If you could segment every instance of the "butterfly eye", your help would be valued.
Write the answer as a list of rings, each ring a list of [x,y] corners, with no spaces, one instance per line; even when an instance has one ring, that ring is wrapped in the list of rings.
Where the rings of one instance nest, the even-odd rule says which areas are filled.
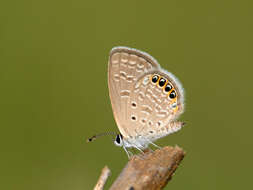
[[[159,80],[159,86],[162,87],[165,85],[166,81],[166,79],[162,78]]]
[[[173,99],[176,97],[176,92],[173,90],[169,95],[170,98]]]
[[[164,90],[166,91],[164,92],[169,92],[172,88],[173,87],[169,84],[167,84]]]
[[[121,139],[119,135],[118,135],[117,135],[115,140],[119,145],[121,141]]]
[[[115,139],[114,141],[115,145],[119,146],[123,146],[123,136],[120,134],[118,134]]]
[[[152,80],[153,83],[156,83],[158,81],[159,77],[158,75],[153,75]]]

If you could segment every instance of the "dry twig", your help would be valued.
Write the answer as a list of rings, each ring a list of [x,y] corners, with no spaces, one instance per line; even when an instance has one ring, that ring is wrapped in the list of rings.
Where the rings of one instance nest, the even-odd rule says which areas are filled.
[[[183,150],[177,146],[175,147],[166,147],[157,150],[153,152],[149,151],[143,155],[133,156],[127,164],[121,173],[111,187],[110,190],[158,190],[163,188],[168,182],[177,168],[183,158],[185,154]]]
[[[111,174],[111,171],[110,170],[106,165],[102,170],[101,174],[97,183],[95,187],[94,186],[94,190],[103,190],[104,188],[104,186],[108,178]]]

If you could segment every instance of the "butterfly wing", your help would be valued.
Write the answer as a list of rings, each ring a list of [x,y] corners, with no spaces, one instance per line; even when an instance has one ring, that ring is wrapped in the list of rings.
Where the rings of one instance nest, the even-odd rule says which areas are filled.
[[[184,106],[184,96],[183,89],[180,82],[178,80],[174,75],[160,68],[158,68],[147,72],[140,76],[133,87],[130,99],[129,106],[127,107],[127,111],[129,116],[127,122],[130,126],[134,126],[134,130],[135,134],[141,137],[145,137],[152,141],[156,139],[160,138],[178,130],[182,127],[182,123],[178,122],[174,122],[177,117],[183,112]]]
[[[129,114],[128,110],[130,99],[130,97],[134,96],[132,90],[135,84],[143,73],[147,73],[154,69],[158,69],[161,67],[154,58],[147,54],[138,50],[130,48],[124,47],[116,47],[111,50],[109,58],[108,71],[108,81],[109,93],[112,105],[113,113],[118,127],[122,135],[126,138],[133,135],[132,128],[134,128],[134,123],[129,122]]]

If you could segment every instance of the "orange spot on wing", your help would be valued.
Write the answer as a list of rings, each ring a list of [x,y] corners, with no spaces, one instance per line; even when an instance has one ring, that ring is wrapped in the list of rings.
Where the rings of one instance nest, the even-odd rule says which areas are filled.
[[[168,93],[168,97],[172,91],[175,90],[173,86],[172,88]],[[174,99],[176,99],[175,97]]]
[[[165,85],[162,87],[163,91],[168,83],[168,81],[165,77],[166,80]]]
[[[159,87],[159,81],[161,78],[160,74],[159,77],[156,83],[157,87]]]
[[[178,111],[178,110],[179,109],[177,105],[176,108],[172,111],[174,111],[174,113]]]

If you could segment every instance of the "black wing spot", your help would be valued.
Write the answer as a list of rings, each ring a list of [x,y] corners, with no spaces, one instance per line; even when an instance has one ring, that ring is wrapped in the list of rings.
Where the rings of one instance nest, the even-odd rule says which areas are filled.
[[[159,82],[159,86],[162,87],[165,85],[166,81],[166,79],[164,78],[160,78]]]
[[[173,99],[176,97],[176,92],[173,90],[169,95],[170,98]]]
[[[137,106],[138,105],[134,102],[131,103],[133,104],[131,104],[133,108],[136,108]]]
[[[172,88],[173,87],[169,84],[167,84],[164,90],[166,91],[164,92],[169,92]]]
[[[152,80],[153,83],[156,83],[158,81],[159,77],[158,75],[153,75]]]

